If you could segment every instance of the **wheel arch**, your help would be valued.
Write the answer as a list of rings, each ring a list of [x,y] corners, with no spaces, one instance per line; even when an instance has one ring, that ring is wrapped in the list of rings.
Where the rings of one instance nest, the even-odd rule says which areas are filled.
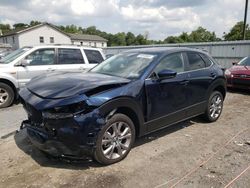
[[[0,78],[0,83],[4,83],[8,85],[13,89],[15,97],[15,99],[17,99],[18,93],[17,89],[14,83],[9,80],[2,78]]]
[[[219,78],[213,82],[210,87],[209,90],[207,98],[209,98],[209,97],[213,91],[218,91],[223,95],[223,99],[225,99],[226,95],[226,80],[223,78]]]
[[[143,125],[144,123],[143,114],[141,108],[137,102],[132,98],[128,97],[120,97],[122,98],[117,98],[107,102],[100,107],[100,111],[103,116],[107,118],[111,118],[108,116],[111,116],[116,113],[121,113],[126,115],[133,121],[135,128],[136,132],[136,136],[141,136],[145,130],[144,129]]]

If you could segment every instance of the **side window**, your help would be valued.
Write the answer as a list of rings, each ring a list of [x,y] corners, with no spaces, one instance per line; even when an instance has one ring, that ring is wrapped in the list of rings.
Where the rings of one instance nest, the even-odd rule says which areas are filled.
[[[84,50],[85,53],[90,64],[98,64],[102,62],[104,60],[100,52],[96,50]]]
[[[189,61],[189,70],[195,70],[199,69],[204,68],[206,67],[205,63],[201,57],[200,57],[198,53],[191,52],[187,52],[187,56]]]
[[[41,49],[37,50],[33,52],[24,58],[26,59],[30,66],[43,65],[53,65],[55,60],[55,50],[53,49]]]
[[[209,67],[212,63],[212,62],[206,55],[202,54],[200,54],[200,55],[205,62],[206,63],[206,67]]]
[[[81,49],[71,49],[63,48],[59,48],[58,51],[58,64],[84,64],[84,62],[81,51],[79,50]]]
[[[169,55],[162,59],[155,69],[155,71],[154,72],[158,74],[160,71],[165,70],[172,70],[178,72],[176,73],[183,72],[184,72],[184,63],[183,58],[181,53],[174,53],[176,54]]]

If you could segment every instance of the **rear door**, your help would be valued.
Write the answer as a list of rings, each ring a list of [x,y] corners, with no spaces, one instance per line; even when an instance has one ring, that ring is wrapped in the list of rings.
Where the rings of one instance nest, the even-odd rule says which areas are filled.
[[[103,61],[104,59],[104,58],[100,51],[99,50],[91,49],[84,49],[84,51],[88,61],[88,65],[87,65],[89,69],[92,68]]]
[[[55,63],[56,57],[55,48],[41,48],[43,49],[38,49],[32,52],[28,55],[24,57],[24,60],[29,64],[26,66],[17,66],[17,75],[19,87],[23,87],[30,79],[36,76],[50,72],[51,72],[55,71],[57,67]]]
[[[189,101],[191,108],[188,115],[190,116],[202,113],[205,109],[207,99],[207,95],[208,89],[211,83],[215,77],[216,75],[213,70],[212,65],[211,67],[212,63],[206,56],[206,55],[198,53],[199,52],[186,52],[186,56],[188,64],[188,81],[189,81],[187,89],[188,89]]]
[[[86,65],[82,52],[80,48],[58,48],[57,51],[57,70],[64,71],[79,71],[83,72],[87,70],[88,68]]]

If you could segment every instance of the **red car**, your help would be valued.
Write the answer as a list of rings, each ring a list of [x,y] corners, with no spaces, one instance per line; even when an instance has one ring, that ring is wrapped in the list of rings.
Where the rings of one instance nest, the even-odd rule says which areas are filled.
[[[233,63],[233,66],[225,71],[225,73],[227,80],[227,87],[232,88],[237,88],[250,89],[250,57],[246,57],[237,63]]]

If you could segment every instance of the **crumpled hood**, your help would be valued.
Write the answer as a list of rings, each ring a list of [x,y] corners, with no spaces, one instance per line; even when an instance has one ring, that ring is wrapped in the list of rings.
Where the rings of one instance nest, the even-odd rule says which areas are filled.
[[[112,76],[102,74],[92,73],[61,72],[59,73],[55,73],[43,75],[33,78],[27,85],[27,89],[31,92],[42,98],[55,99],[63,98],[81,94],[88,92],[101,86],[107,86],[120,84],[124,84],[130,82],[130,80],[123,78]],[[101,90],[96,90],[99,91]]]

